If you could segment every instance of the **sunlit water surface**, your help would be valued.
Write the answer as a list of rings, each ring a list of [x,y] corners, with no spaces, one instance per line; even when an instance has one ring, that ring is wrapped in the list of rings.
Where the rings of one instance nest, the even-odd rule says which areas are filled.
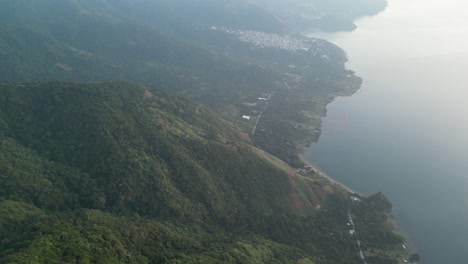
[[[347,51],[350,62],[346,65],[364,79],[361,90],[352,97],[339,98],[329,105],[327,116],[324,120],[320,141],[305,152],[306,158],[334,178],[355,190],[367,195],[380,191],[384,192],[394,204],[394,212],[400,228],[408,237],[413,248],[418,251],[427,264],[468,263],[468,2],[458,0],[390,0],[389,8],[376,16],[362,18],[357,21],[358,29],[352,33],[314,34],[310,36],[324,38],[340,46]]]

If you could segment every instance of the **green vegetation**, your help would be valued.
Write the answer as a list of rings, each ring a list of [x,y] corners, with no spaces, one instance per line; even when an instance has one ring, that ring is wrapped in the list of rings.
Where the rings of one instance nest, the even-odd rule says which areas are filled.
[[[359,263],[353,239],[347,234],[346,221],[348,194],[336,187],[331,187],[313,178],[296,174],[292,168],[272,156],[253,147],[242,132],[204,107],[144,86],[126,83],[83,84],[55,82],[44,84],[0,85],[0,172],[0,207],[2,217],[0,221],[0,261],[7,263],[125,263],[167,263],[232,262],[252,263],[265,262],[280,263],[312,261],[316,263]]]
[[[250,136],[254,123],[241,120],[243,114],[252,115],[253,121],[258,115],[257,109],[246,105],[254,103],[265,94],[276,93],[259,126],[258,135],[254,137],[256,145],[295,166],[302,166],[298,157],[303,147],[318,139],[320,123],[326,105],[335,95],[351,95],[359,86],[359,79],[351,72],[344,69],[345,55],[341,49],[329,43],[317,40],[313,49],[292,52],[286,49],[256,47],[251,43],[246,43],[223,31],[210,29],[212,25],[279,33],[271,28],[277,28],[278,18],[258,6],[242,4],[228,6],[233,10],[232,15],[226,15],[226,3],[211,1],[191,9],[180,7],[184,5],[195,5],[190,1],[177,1],[171,4],[163,1],[150,1],[140,0],[138,4],[129,5],[128,1],[117,1],[107,4],[78,0],[15,1],[9,0],[3,3],[0,15],[0,81],[11,82],[75,81],[80,82],[93,82],[125,80],[138,82],[189,98],[204,104],[241,128]],[[194,12],[204,8],[215,14],[220,14],[219,18],[192,16],[183,12]],[[255,19],[256,24],[239,18],[240,14]]]
[[[0,167],[0,263],[361,263],[354,238],[348,235],[347,210],[352,209],[373,263],[389,263],[398,258],[391,249],[399,247],[402,240],[388,223],[389,202],[381,195],[373,196],[358,206],[349,200],[349,193],[312,171],[305,173],[295,169],[304,166],[299,156],[303,148],[320,136],[320,121],[327,103],[337,96],[351,95],[359,87],[361,80],[343,66],[347,56],[341,49],[327,42],[316,40],[312,49],[265,48],[246,41],[211,26],[282,34],[288,28],[275,13],[252,1],[229,2],[208,0],[202,4],[191,1],[123,1],[44,0],[40,1],[6,0],[0,12]],[[201,10],[217,15],[211,16],[192,16]],[[258,119],[256,134],[250,133]],[[242,115],[250,115],[252,120],[241,119]],[[270,95],[269,102],[259,99]]]
[[[351,212],[354,217],[355,226],[362,244],[363,251],[370,263],[403,263],[403,260],[410,260],[409,252],[403,247],[405,240],[397,231],[390,220],[389,215],[393,206],[388,199],[381,193],[378,193],[366,198],[361,197],[364,202],[354,202],[351,208]]]

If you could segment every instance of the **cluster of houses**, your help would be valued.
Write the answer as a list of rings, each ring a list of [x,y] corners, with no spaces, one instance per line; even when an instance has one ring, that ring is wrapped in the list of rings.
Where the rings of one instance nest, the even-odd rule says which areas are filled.
[[[319,39],[313,38],[304,38],[286,35],[281,35],[270,33],[266,33],[257,31],[239,30],[232,30],[225,28],[221,28],[211,27],[211,30],[219,30],[223,31],[228,34],[236,36],[240,41],[252,44],[252,45],[263,48],[273,48],[285,50],[290,52],[303,51],[307,51],[312,53],[313,55],[324,54],[326,50],[324,48],[326,45],[324,41]]]

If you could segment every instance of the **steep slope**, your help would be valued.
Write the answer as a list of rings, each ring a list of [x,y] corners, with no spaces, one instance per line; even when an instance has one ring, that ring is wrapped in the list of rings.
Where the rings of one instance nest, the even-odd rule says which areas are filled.
[[[83,263],[96,262],[117,263],[206,262],[279,263],[312,260],[318,263],[359,263],[353,239],[348,235],[345,223],[350,202],[348,193],[314,174],[301,175],[279,160],[252,146],[242,132],[203,107],[144,86],[126,83],[84,84],[54,82],[45,84],[0,85],[0,210],[2,214],[0,221],[0,261],[7,263]],[[367,210],[363,207],[361,214],[382,215],[379,220],[385,222],[387,210]],[[374,238],[373,242],[377,247],[389,246]],[[387,232],[398,244],[402,239],[391,232]],[[327,236],[332,231],[336,236]]]
[[[225,147],[222,143],[228,141],[237,141],[239,131],[199,106],[194,108],[187,101],[180,99],[171,100],[159,93],[155,95],[139,86],[120,84],[82,86],[70,84],[52,83],[37,87],[33,85],[3,88],[2,101],[2,120],[6,127],[3,133],[48,160],[75,168],[93,178],[83,181],[81,186],[75,183],[66,187],[85,190],[76,200],[80,206],[117,209],[136,208],[139,213],[156,216],[168,214],[171,210],[183,212],[187,212],[186,204],[191,200],[202,201],[213,217],[220,215],[218,210],[229,210],[230,206],[223,206],[229,201],[233,202],[237,200],[223,183],[212,175],[212,170],[220,170],[221,160],[213,162],[216,167],[200,166],[200,161],[209,162],[207,152],[223,151]],[[38,200],[38,206],[44,204],[48,208],[60,207],[59,203],[47,205],[36,196],[28,198],[28,201]],[[179,190],[191,190],[183,195],[178,194]],[[235,146],[231,146],[233,152],[240,151]],[[133,170],[131,179],[127,176],[129,172]]]

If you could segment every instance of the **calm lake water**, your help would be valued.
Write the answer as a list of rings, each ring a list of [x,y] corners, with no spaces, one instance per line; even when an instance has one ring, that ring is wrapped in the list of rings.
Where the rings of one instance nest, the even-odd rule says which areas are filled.
[[[328,106],[328,112],[323,124],[321,137],[318,143],[311,146],[305,153],[306,158],[332,177],[366,196],[381,191],[394,203],[394,212],[400,228],[407,236],[411,245],[423,258],[423,263],[432,264],[457,263],[468,263],[468,2],[459,0],[390,0],[387,10],[375,16],[362,18],[357,21],[358,29],[352,33],[316,34],[311,35],[326,39],[340,46],[347,51],[350,60],[347,66],[364,79],[361,90],[352,97],[338,98]]]

